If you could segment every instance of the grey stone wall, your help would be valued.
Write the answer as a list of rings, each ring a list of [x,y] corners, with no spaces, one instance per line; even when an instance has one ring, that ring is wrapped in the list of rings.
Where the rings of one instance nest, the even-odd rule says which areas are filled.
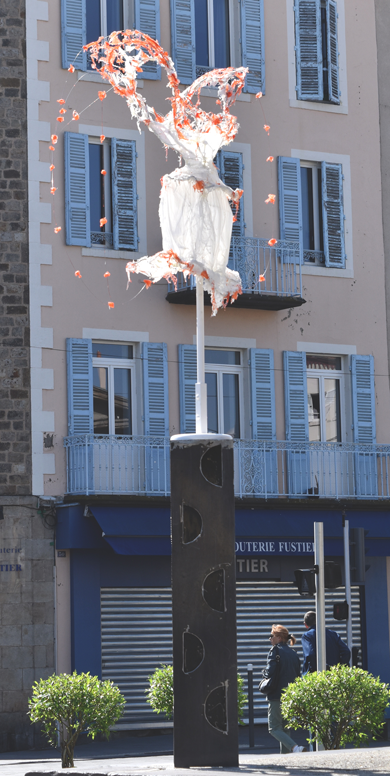
[[[54,584],[53,577],[54,555],[54,532],[51,519],[37,511],[37,498],[19,498],[19,503],[3,504],[3,517],[0,521],[0,752],[47,746],[37,727],[31,725],[27,716],[28,701],[34,680],[46,678],[54,672]]]
[[[0,0],[0,494],[28,495],[31,491],[29,344],[29,307],[27,221],[27,120],[25,42],[25,0]]]

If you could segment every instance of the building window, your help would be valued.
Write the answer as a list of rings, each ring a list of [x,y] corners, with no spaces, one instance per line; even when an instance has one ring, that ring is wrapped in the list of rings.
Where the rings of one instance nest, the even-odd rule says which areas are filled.
[[[86,0],[86,18],[87,42],[96,41],[101,36],[106,37],[114,31],[123,30],[124,26],[123,0]]]
[[[342,373],[341,357],[337,356],[315,355],[306,355],[309,440],[311,442],[331,442],[336,443],[342,441],[341,420],[341,412],[340,405]]]
[[[316,163],[288,157],[278,157],[278,164],[280,238],[300,244],[300,256],[303,261],[313,264],[323,264],[327,267],[344,269],[346,260],[344,236],[344,227],[343,176],[342,165],[325,162]]]
[[[298,99],[302,100],[321,101],[339,104],[340,100],[337,21],[338,17],[336,0],[295,0],[295,38],[297,81],[296,91]]]
[[[107,247],[117,249],[138,250],[137,213],[137,205],[136,146],[135,141],[125,141],[114,138],[101,144],[99,138],[91,138],[87,135],[65,132],[65,181],[66,241],[68,245]]]
[[[229,67],[231,63],[230,46],[229,13],[229,0],[196,0],[195,5],[195,32],[196,54],[196,73],[197,77],[211,69]]]
[[[240,400],[242,392],[241,384],[242,380],[241,359],[240,351],[205,349],[205,377],[207,389],[208,432],[229,434],[236,438],[240,438],[241,420]]]
[[[132,435],[133,431],[132,411],[134,403],[132,397],[134,374],[133,345],[129,345],[106,343],[92,343],[93,369],[93,434]]]

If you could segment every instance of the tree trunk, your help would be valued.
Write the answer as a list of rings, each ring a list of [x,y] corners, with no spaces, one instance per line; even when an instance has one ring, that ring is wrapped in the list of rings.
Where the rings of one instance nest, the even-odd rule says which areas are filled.
[[[61,750],[62,768],[74,768],[74,744],[71,740],[69,741],[61,742]]]

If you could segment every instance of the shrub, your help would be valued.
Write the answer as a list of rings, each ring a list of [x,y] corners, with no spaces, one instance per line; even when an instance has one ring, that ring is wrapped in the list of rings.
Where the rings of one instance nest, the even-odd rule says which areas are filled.
[[[45,680],[41,680],[33,685],[33,695],[29,702],[29,715],[31,722],[40,722],[43,726],[43,730],[51,745],[56,747],[60,736],[62,768],[74,768],[74,747],[80,733],[84,731],[93,739],[99,732],[109,737],[109,728],[119,719],[123,712],[125,701],[118,688],[110,681],[100,681],[97,676],[75,673],[69,674],[53,675]]]
[[[148,703],[151,705],[152,709],[158,713],[164,713],[169,720],[173,717],[173,707],[174,703],[173,688],[173,666],[161,664],[161,667],[157,667],[152,675],[148,677],[150,686],[146,691]],[[247,697],[244,691],[244,681],[239,673],[237,679],[238,705],[238,716],[239,724],[245,724],[242,722],[244,709],[247,701]]]
[[[388,686],[364,670],[343,665],[337,665],[326,671],[311,673],[297,679],[283,691],[281,701],[281,711],[287,725],[294,730],[299,728],[310,729],[313,739],[322,742],[325,749],[339,749],[349,743],[358,746],[367,741],[369,735],[375,738],[382,729],[384,722],[384,712],[390,701],[390,691]]]

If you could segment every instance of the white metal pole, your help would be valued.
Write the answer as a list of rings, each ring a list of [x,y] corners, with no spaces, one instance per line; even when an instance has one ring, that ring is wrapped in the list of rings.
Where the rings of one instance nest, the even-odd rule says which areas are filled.
[[[318,568],[318,572],[316,576],[316,645],[317,671],[322,671],[326,670],[326,646],[325,623],[325,598],[324,575],[324,553],[323,522],[314,522],[314,536],[315,564]],[[317,751],[323,750],[323,744],[317,741]]]
[[[196,281],[196,336],[197,358],[197,378],[195,394],[196,408],[196,434],[207,434],[207,388],[205,382],[204,353],[204,299],[203,278],[197,276]]]
[[[344,553],[344,563],[345,585],[345,596],[348,607],[347,630],[347,643],[350,650],[350,664],[352,667],[352,626],[351,595],[350,572],[350,556],[349,533],[349,520],[345,520],[344,515],[343,516]]]

